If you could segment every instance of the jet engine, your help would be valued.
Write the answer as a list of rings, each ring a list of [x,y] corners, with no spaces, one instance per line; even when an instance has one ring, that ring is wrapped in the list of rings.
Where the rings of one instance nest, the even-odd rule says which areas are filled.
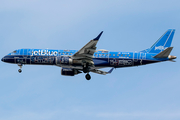
[[[76,75],[83,72],[78,71],[80,70],[69,68],[62,68],[61,71],[61,75],[68,76],[72,76]]]

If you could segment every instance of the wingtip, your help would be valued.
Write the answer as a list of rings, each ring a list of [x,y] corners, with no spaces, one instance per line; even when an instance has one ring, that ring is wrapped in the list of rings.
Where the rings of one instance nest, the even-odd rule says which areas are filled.
[[[111,68],[108,72],[110,74],[114,69],[115,68]]]
[[[99,40],[99,39],[101,36],[103,32],[103,30],[97,37],[92,40]]]

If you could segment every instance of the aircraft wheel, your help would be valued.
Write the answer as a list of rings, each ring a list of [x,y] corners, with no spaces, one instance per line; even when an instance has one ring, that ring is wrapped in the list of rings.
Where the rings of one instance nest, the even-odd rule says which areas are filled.
[[[23,71],[20,69],[17,71],[20,73]]]
[[[90,80],[91,78],[92,77],[88,74],[85,75],[87,76],[85,76],[87,80]]]

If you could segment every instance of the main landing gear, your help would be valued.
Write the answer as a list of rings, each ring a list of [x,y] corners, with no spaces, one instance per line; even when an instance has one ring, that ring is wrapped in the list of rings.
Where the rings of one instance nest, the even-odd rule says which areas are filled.
[[[85,77],[88,81],[89,79],[90,81],[91,77],[89,73],[89,64],[87,63],[86,62],[83,66],[83,72],[88,74],[85,75]]]
[[[17,71],[20,73],[22,72],[22,64],[18,64],[18,66],[21,68]]]

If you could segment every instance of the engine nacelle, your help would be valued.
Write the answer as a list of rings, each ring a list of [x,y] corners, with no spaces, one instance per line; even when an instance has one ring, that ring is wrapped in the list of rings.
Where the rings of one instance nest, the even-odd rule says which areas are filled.
[[[81,73],[80,71],[75,69],[69,68],[62,68],[61,71],[61,75],[69,76],[73,76],[78,74]]]
[[[63,64],[68,65],[72,64],[72,60],[73,61],[70,57],[64,56],[60,56],[56,57],[56,65]]]

